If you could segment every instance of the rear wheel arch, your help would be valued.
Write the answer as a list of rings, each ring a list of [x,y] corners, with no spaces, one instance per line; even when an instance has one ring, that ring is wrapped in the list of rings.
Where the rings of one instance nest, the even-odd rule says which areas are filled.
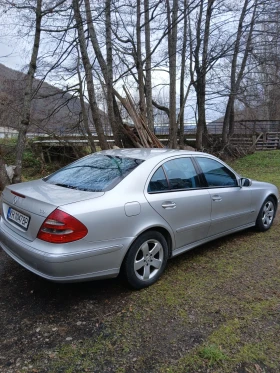
[[[160,227],[150,227],[138,235],[131,244],[124,257],[121,267],[121,274],[133,288],[138,289],[148,286],[157,281],[163,272],[167,263],[167,260],[171,257],[172,249],[172,238],[169,231],[164,228]],[[151,271],[152,276],[148,278],[145,278],[145,273],[140,273],[143,269],[143,261],[147,260],[145,266],[151,266],[152,272]],[[153,254],[154,245],[159,245],[160,251],[156,250]],[[139,262],[141,267],[135,268],[137,267]],[[158,263],[161,263],[159,267],[157,267]],[[157,271],[154,267],[159,268]],[[145,245],[149,244],[149,248]],[[141,253],[140,257],[137,253]],[[149,274],[150,276],[150,269]]]
[[[170,232],[165,228],[159,226],[155,226],[148,229],[147,229],[139,234],[135,239],[130,246],[131,248],[131,246],[138,237],[143,234],[150,231],[156,231],[162,234],[164,237],[167,243],[168,247],[168,258],[170,258],[172,254],[173,242]]]

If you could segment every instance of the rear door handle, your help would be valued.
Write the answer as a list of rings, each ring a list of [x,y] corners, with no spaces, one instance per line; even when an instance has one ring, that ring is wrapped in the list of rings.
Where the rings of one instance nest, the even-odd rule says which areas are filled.
[[[219,195],[213,195],[212,198],[212,200],[218,202],[218,201],[222,201],[222,197]]]
[[[163,203],[162,206],[164,209],[172,209],[176,208],[176,203],[175,203],[171,201],[167,201]]]

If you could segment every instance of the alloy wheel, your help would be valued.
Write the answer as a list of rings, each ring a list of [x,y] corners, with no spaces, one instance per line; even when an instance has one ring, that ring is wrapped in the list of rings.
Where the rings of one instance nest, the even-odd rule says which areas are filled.
[[[164,252],[163,248],[161,244],[158,240],[153,239],[149,239],[142,244],[139,248],[135,256],[134,265],[134,271],[137,278],[143,281],[147,281],[153,278],[160,270],[163,264],[164,258]]]

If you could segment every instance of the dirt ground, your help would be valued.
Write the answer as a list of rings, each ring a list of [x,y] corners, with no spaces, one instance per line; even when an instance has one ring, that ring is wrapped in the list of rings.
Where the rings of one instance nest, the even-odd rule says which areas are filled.
[[[55,284],[42,279],[19,266],[0,249],[0,373],[111,373],[280,373],[280,223],[279,212],[272,228],[267,233],[258,233],[251,229],[211,242],[171,260],[162,278],[152,287],[137,292],[128,289],[120,279],[73,284]],[[234,166],[242,175],[274,183],[280,188],[280,151],[258,152],[235,162]]]
[[[271,230],[265,233],[257,233],[252,229],[217,240],[171,260],[162,279],[152,287],[137,292],[128,289],[120,279],[73,284],[55,284],[40,278],[21,267],[0,250],[0,373],[27,373],[126,372],[189,372],[280,373],[280,323],[279,238],[280,226],[278,217]]]

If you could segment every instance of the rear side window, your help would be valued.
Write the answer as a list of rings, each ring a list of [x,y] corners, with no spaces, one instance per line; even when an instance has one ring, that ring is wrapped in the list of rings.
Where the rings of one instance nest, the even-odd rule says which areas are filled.
[[[154,174],[150,181],[148,188],[148,192],[159,192],[164,191],[169,189],[169,188],[166,177],[163,171],[162,167],[160,167]]]
[[[72,189],[95,192],[107,191],[111,189],[119,183],[124,178],[144,161],[137,159],[120,157],[108,155],[94,155],[94,154],[83,158],[65,167],[44,179],[45,182],[56,185]]]
[[[197,157],[196,159],[198,163],[201,168],[209,187],[231,187],[238,186],[238,184],[235,176],[229,169],[219,162],[215,160],[201,157]]]
[[[170,185],[170,190],[183,189],[187,189],[194,188],[198,187],[198,180],[196,172],[192,162],[190,158],[176,158],[178,159],[171,160],[167,162],[163,165]]]

